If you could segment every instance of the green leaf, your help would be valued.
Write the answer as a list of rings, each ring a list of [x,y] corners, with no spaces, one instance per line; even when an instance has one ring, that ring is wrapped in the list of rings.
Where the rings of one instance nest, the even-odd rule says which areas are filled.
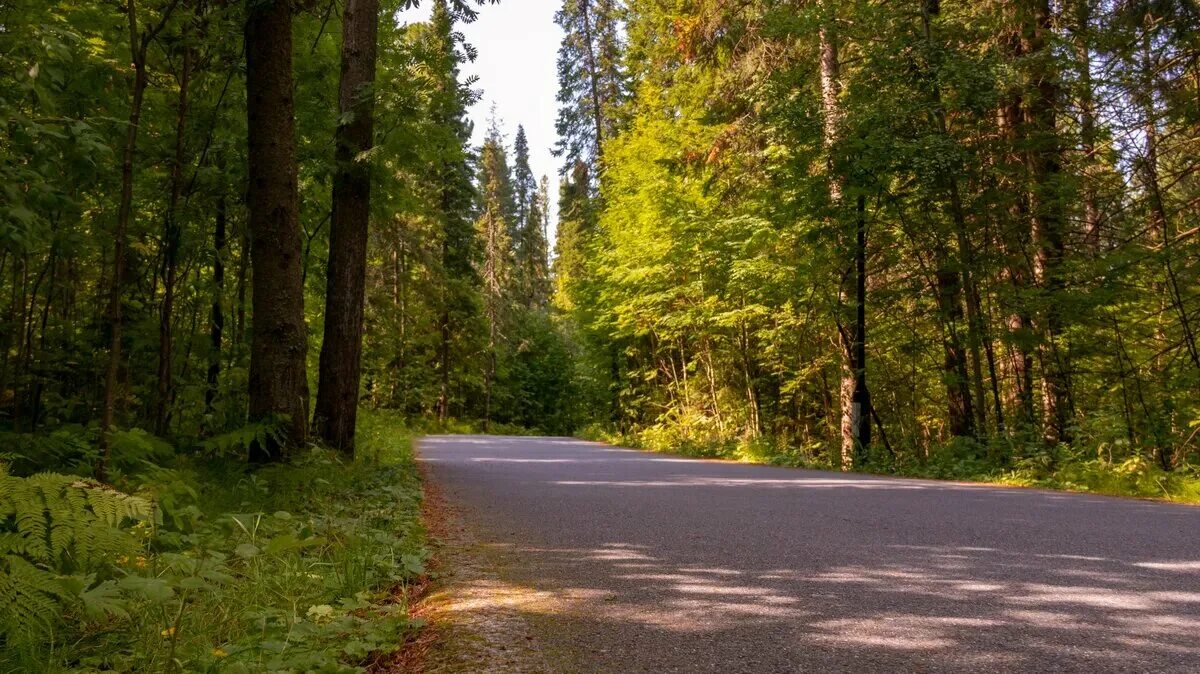
[[[275,537],[268,542],[266,546],[266,552],[269,554],[278,554],[301,547],[301,543],[294,535],[289,533]]]
[[[249,543],[243,543],[234,548],[234,554],[244,559],[250,559],[256,556],[260,553],[260,549],[256,545]]]
[[[139,596],[157,604],[164,603],[174,597],[175,593],[173,589],[165,579],[139,576],[129,576],[118,581],[118,585],[121,589]]]
[[[93,618],[98,618],[107,614],[122,617],[127,617],[128,613],[118,585],[115,581],[107,580],[81,593],[80,595],[86,616]]]
[[[419,575],[425,572],[423,560],[420,556],[411,554],[406,554],[401,557],[402,565],[406,573],[412,575]]]

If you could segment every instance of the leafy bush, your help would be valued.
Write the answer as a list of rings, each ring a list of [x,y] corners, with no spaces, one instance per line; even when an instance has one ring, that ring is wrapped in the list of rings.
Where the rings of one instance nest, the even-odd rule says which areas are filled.
[[[1035,439],[1024,443],[1011,439],[994,439],[988,445],[968,438],[958,438],[931,448],[925,457],[910,451],[893,456],[876,444],[859,471],[929,478],[986,482],[1123,496],[1132,496],[1200,503],[1200,470],[1187,464],[1168,472],[1146,457],[1149,452],[1125,447],[1124,457],[1113,458],[1111,447],[1100,445],[1089,448],[1062,445],[1047,447]],[[797,445],[766,436],[754,438],[730,438],[720,433],[707,418],[672,411],[655,424],[621,434],[598,424],[586,427],[578,433],[579,437],[653,451],[765,464],[826,469],[837,468],[828,462],[833,453],[817,445]]]

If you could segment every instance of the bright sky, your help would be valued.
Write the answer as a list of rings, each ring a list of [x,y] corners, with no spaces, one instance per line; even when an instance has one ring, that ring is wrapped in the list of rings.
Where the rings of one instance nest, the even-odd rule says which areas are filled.
[[[469,111],[474,127],[473,143],[480,146],[488,126],[488,120],[493,103],[508,146],[513,142],[518,124],[524,125],[530,147],[532,169],[538,181],[544,175],[549,177],[551,201],[550,233],[552,238],[557,220],[558,161],[550,152],[556,140],[555,128],[557,83],[556,58],[562,32],[552,21],[562,0],[506,0],[498,4],[487,4],[479,8],[479,18],[472,24],[456,26],[479,53],[476,61],[462,66],[462,76],[478,76],[475,88],[482,91],[481,100]],[[400,21],[422,21],[427,19],[432,6],[427,0],[417,8],[399,14]]]

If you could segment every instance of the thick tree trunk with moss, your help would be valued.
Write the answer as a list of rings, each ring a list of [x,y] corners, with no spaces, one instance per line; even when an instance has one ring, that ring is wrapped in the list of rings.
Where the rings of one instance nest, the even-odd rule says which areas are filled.
[[[290,3],[285,0],[271,0],[255,4],[248,14],[245,35],[246,44],[249,181],[247,198],[251,244],[252,287],[252,333],[248,392],[250,420],[287,417],[288,421],[286,445],[299,446],[307,440],[308,390],[306,371],[307,335],[303,304],[302,253],[298,196]],[[252,446],[250,457],[255,463],[282,459],[285,448],[269,442]]]
[[[346,453],[353,453],[361,371],[365,275],[369,219],[371,178],[368,161],[361,157],[373,144],[374,96],[379,8],[379,0],[347,0],[343,18],[343,36],[339,106],[342,119],[335,134],[337,170],[334,179],[324,329],[314,423],[316,433],[328,444]]]

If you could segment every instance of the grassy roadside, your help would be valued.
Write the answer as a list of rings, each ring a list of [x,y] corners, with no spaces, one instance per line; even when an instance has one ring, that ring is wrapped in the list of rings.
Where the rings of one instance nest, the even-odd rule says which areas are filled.
[[[452,418],[442,422],[432,417],[409,418],[406,423],[416,436],[443,434],[477,435],[482,434],[508,436],[533,436],[541,434],[539,431],[512,424],[492,422],[486,424],[481,420]]]
[[[0,645],[0,671],[239,672],[281,671],[348,672],[381,668],[422,625],[408,613],[406,586],[421,576],[428,553],[420,515],[421,487],[412,453],[412,434],[397,415],[363,412],[356,460],[349,462],[326,450],[311,449],[287,464],[251,471],[239,460],[184,455],[125,476],[119,486],[156,505],[152,516],[140,516],[136,507],[110,522],[89,522],[111,540],[104,554],[80,556],[80,540],[65,544],[60,554],[32,560],[42,576],[17,577],[25,563],[11,560],[21,552],[6,548],[7,569],[0,565],[0,606],[10,611]],[[21,478],[3,476],[0,506],[11,500]],[[19,511],[15,520],[0,518],[8,544],[23,533],[13,522],[22,518]],[[63,494],[100,489],[77,480]],[[53,508],[37,505],[38,511],[55,527]],[[52,604],[57,616],[41,611]]]
[[[1116,457],[1105,447],[1077,451],[1064,446],[1049,449],[1033,446],[1022,448],[1005,447],[1003,452],[989,451],[989,447],[949,445],[934,450],[924,457],[902,461],[887,455],[873,454],[858,471],[863,473],[974,482],[1172,501],[1182,503],[1200,504],[1200,466],[1183,466],[1168,473],[1141,456]],[[592,426],[579,433],[579,437],[642,450],[748,463],[830,470],[837,469],[811,448],[799,448],[763,438],[751,440],[732,440],[690,439],[661,426],[640,431],[617,433]],[[1018,456],[1007,463],[998,463],[993,456]]]

